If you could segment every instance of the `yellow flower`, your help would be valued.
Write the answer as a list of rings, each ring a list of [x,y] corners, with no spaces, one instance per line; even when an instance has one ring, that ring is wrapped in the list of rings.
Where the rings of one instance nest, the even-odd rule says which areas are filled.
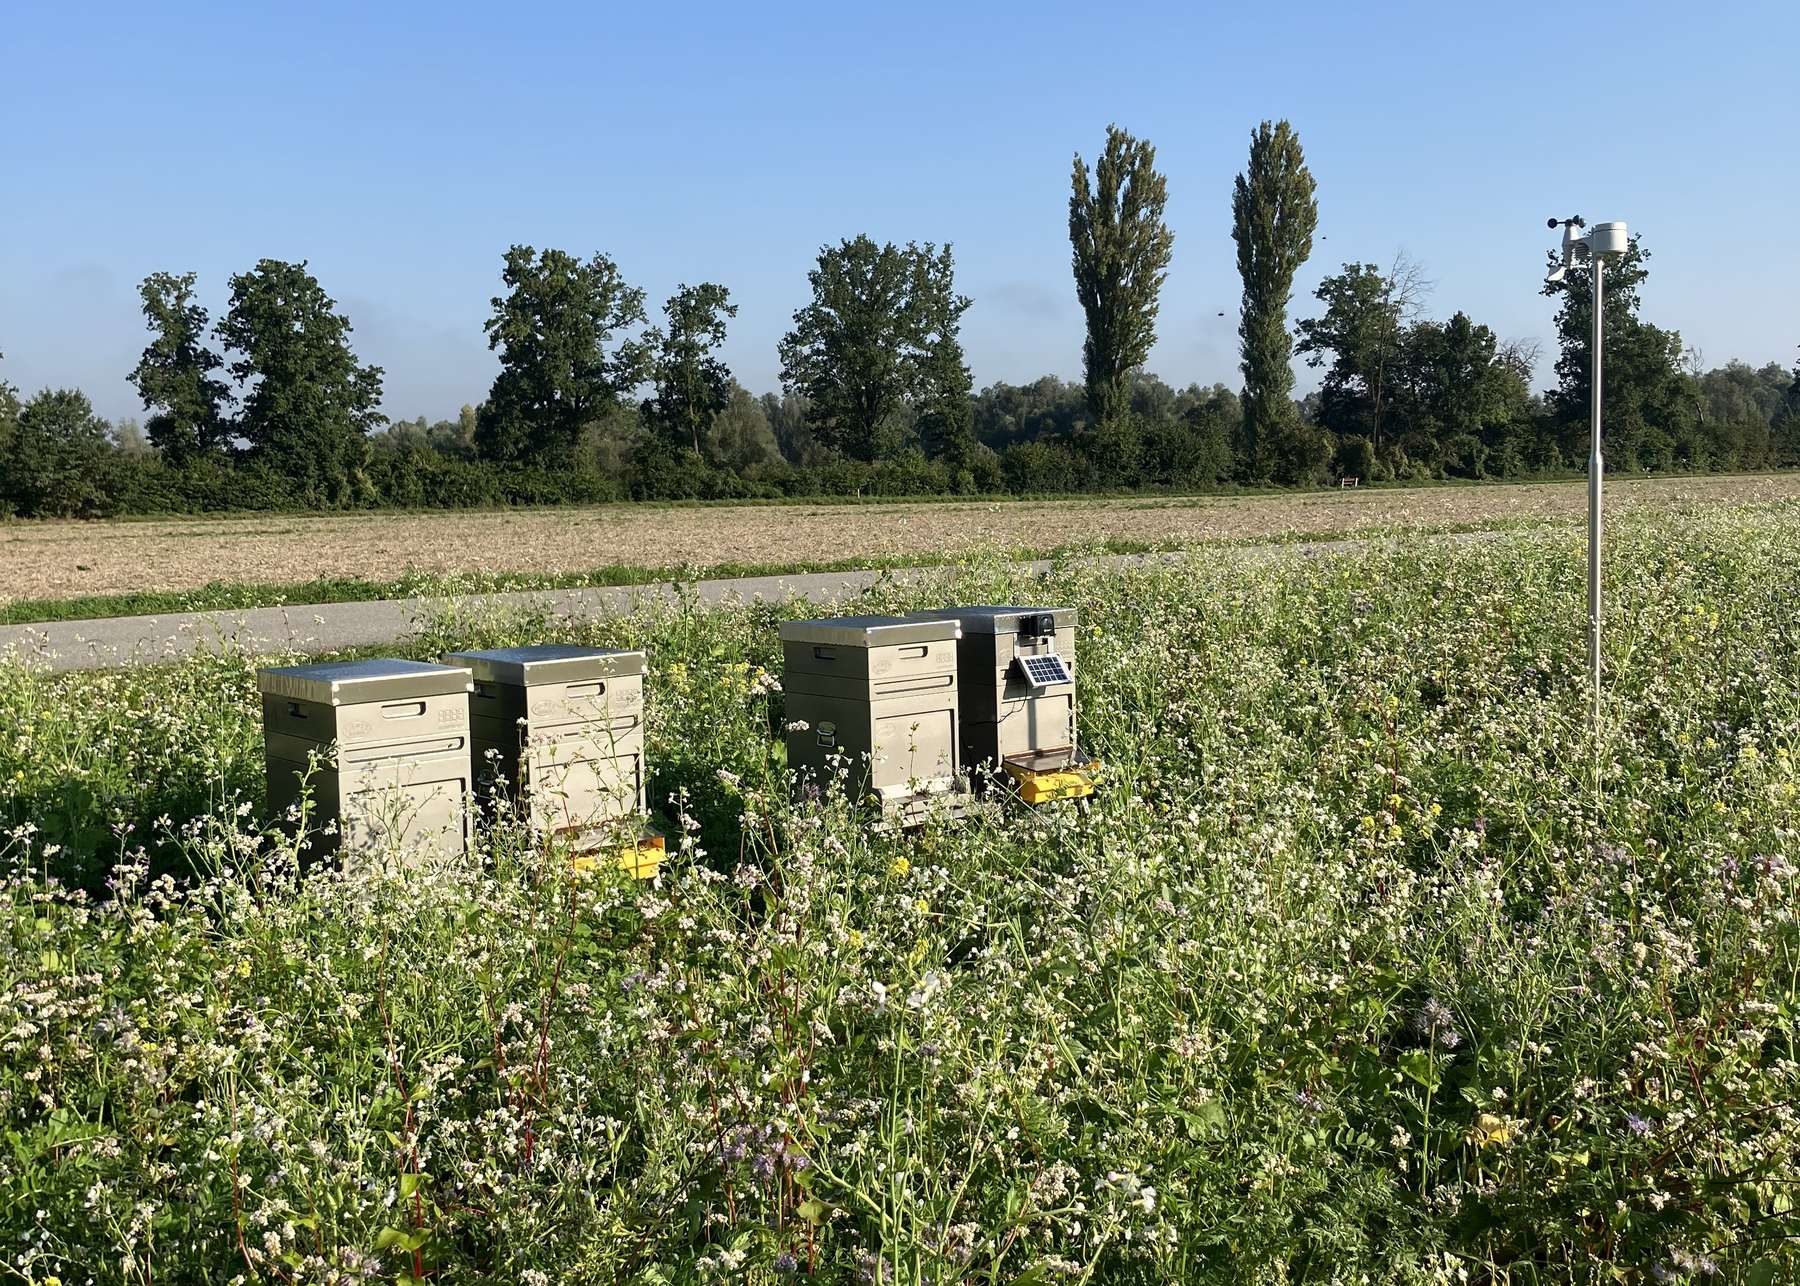
[[[1434,817],[1441,815],[1442,811],[1442,807],[1440,803],[1434,802],[1429,807],[1430,815]]]
[[[846,931],[845,938],[847,945],[853,948],[859,948],[862,944],[864,939],[862,933],[858,930],[853,928]]]
[[[897,877],[905,877],[911,870],[910,860],[902,855],[896,857],[891,864],[889,870],[890,875]]]
[[[1511,1142],[1514,1136],[1513,1126],[1507,1121],[1490,1113],[1481,1113],[1477,1118],[1470,1132],[1469,1141],[1480,1148],[1504,1146]]]
[[[236,972],[240,978],[246,978],[250,975],[252,968],[250,961],[246,958],[242,958],[237,961]]]
[[[927,914],[930,910],[930,904],[926,899],[920,898],[915,901],[913,905],[915,911],[921,914]]]

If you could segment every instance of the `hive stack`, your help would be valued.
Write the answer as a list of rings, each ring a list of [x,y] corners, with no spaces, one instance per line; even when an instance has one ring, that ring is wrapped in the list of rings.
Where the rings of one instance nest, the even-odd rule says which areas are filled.
[[[520,803],[534,828],[577,840],[645,812],[644,713],[643,689],[646,661],[644,652],[552,645],[451,653],[445,660],[472,671],[471,724],[480,781],[485,795],[503,792]]]
[[[822,781],[841,765],[848,768],[853,793],[874,795],[888,819],[905,823],[924,815],[935,800],[953,807],[966,792],[960,768],[957,652],[958,626],[953,620],[915,620],[882,615],[785,622],[781,627],[788,726],[788,764],[796,773]]]
[[[404,856],[465,851],[470,834],[466,803],[472,780],[468,697],[472,684],[470,670],[391,658],[266,669],[258,673],[265,733],[268,811],[280,820],[300,801],[303,785],[310,793],[307,845],[310,856],[339,851],[349,856],[386,848]],[[323,833],[327,822],[336,822],[337,835]]]

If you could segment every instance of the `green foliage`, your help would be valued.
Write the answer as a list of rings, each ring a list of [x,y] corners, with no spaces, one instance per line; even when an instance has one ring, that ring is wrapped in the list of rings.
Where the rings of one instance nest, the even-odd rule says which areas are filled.
[[[1088,409],[1097,425],[1107,426],[1124,414],[1128,404],[1131,378],[1143,366],[1154,343],[1159,294],[1172,254],[1173,234],[1163,219],[1167,181],[1154,167],[1155,147],[1109,124],[1106,145],[1092,175],[1079,153],[1074,157],[1069,208],[1069,232],[1076,292],[1088,322],[1083,354]]]
[[[610,413],[646,379],[651,348],[642,338],[618,338],[618,333],[645,322],[643,292],[626,284],[613,260],[600,253],[584,262],[562,250],[515,245],[505,255],[502,279],[508,293],[491,299],[493,311],[485,326],[490,348],[499,353],[501,369],[479,414],[475,437],[482,457],[502,462],[564,468],[572,459],[585,427]]]
[[[727,321],[738,314],[726,288],[713,282],[694,286],[681,285],[664,305],[667,328],[651,331],[645,340],[650,350],[650,373],[655,389],[654,397],[643,405],[643,418],[664,444],[690,448],[694,456],[702,455],[702,434],[729,405],[736,386],[727,367],[713,354],[725,341]]]
[[[1603,443],[1609,465],[1627,470],[1664,469],[1692,460],[1700,419],[1698,391],[1681,367],[1683,345],[1679,334],[1647,323],[1639,315],[1639,288],[1648,275],[1649,252],[1635,236],[1626,253],[1608,264],[1604,278]],[[1590,448],[1592,371],[1592,265],[1584,263],[1570,266],[1562,281],[1545,284],[1543,294],[1559,300],[1556,323],[1561,351],[1555,367],[1559,382],[1548,398],[1568,457],[1585,458]]]
[[[452,611],[423,622],[416,650],[555,640],[648,649],[648,756],[673,851],[659,884],[571,874],[567,853],[500,822],[471,859],[295,873],[289,845],[262,828],[254,664],[231,653],[121,673],[61,675],[0,663],[0,807],[9,815],[0,892],[0,1234],[21,1280],[783,1281],[1090,1282],[1788,1282],[1799,1274],[1796,1008],[1799,1004],[1800,650],[1783,645],[1800,592],[1800,509],[1622,518],[1614,527],[1607,734],[1588,740],[1579,536],[1556,531],[1243,564],[1210,554],[1127,571],[1064,569],[1051,581],[974,563],[932,586],[882,586],[855,609],[901,611],[951,601],[1055,601],[1080,608],[1081,740],[1107,768],[1093,801],[1032,811],[1001,800],[912,835],[875,834],[833,787],[796,802],[781,771],[778,621],[803,603],[576,621]],[[103,901],[56,882],[80,863],[123,861]],[[146,879],[149,851],[167,845],[203,873],[179,885]]]
[[[230,449],[234,428],[228,410],[233,395],[225,382],[216,375],[224,360],[207,345],[208,313],[193,298],[196,275],[157,272],[140,284],[143,312],[153,336],[129,378],[152,415],[148,427],[148,440],[169,463],[177,466],[203,459],[221,459]]]
[[[95,414],[86,395],[76,390],[44,390],[20,407],[10,387],[0,387],[0,449],[4,449],[5,469],[0,472],[0,509],[34,517],[97,517],[114,512],[114,488],[108,484],[119,453],[110,436],[110,426]]]
[[[248,443],[250,460],[282,476],[296,495],[315,506],[344,507],[367,496],[368,432],[380,422],[382,369],[359,364],[349,344],[351,324],[302,263],[264,259],[251,271],[230,278],[230,307],[217,332],[227,349],[240,355],[229,368],[244,390],[236,434]]]
[[[1474,477],[1518,470],[1502,467],[1489,469],[1490,458],[1498,460],[1520,450],[1520,438],[1534,428],[1525,375],[1503,350],[1493,332],[1458,312],[1447,323],[1421,322],[1408,329],[1403,340],[1401,384],[1396,393],[1393,421],[1401,450],[1439,475]]]
[[[959,341],[960,317],[971,301],[955,292],[952,247],[880,244],[861,236],[821,249],[817,265],[808,275],[813,300],[794,314],[794,328],[781,340],[782,382],[789,395],[805,399],[806,425],[821,447],[857,460],[874,461],[904,450],[911,435],[910,419],[922,410],[933,416],[934,430],[948,441],[964,418],[969,382]]]
[[[1317,450],[1301,429],[1292,402],[1291,340],[1286,323],[1286,310],[1295,273],[1310,255],[1317,218],[1316,189],[1296,133],[1285,119],[1273,125],[1265,120],[1252,135],[1247,170],[1236,177],[1233,195],[1233,235],[1244,290],[1239,330],[1245,387],[1243,395],[1243,466],[1252,480],[1300,481],[1309,479]]]
[[[1330,360],[1320,389],[1321,425],[1341,437],[1353,434],[1367,436],[1379,452],[1383,411],[1391,407],[1395,385],[1400,375],[1400,358],[1413,292],[1399,273],[1385,274],[1373,264],[1349,263],[1341,273],[1324,278],[1314,296],[1327,307],[1321,317],[1299,321],[1297,351],[1316,369]]]

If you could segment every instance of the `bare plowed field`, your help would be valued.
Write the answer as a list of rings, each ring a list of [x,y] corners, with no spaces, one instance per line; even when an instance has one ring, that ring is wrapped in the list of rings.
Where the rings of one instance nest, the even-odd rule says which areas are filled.
[[[107,522],[24,522],[0,525],[0,601],[195,589],[212,582],[283,583],[338,575],[388,581],[411,571],[569,574],[618,563],[657,567],[831,563],[858,557],[932,559],[982,549],[1036,552],[1110,540],[1176,544],[1334,534],[1370,529],[1498,524],[1521,520],[1577,519],[1585,505],[1585,488],[1580,483],[1342,491],[1247,497],[657,508],[623,505],[576,509],[386,514],[288,515]],[[1639,480],[1615,484],[1608,492],[1609,511],[1704,502],[1753,502],[1800,498],[1800,474],[1770,476]]]

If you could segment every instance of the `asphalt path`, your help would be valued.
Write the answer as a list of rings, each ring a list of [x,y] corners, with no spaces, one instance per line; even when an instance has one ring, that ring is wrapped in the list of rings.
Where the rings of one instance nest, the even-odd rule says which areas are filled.
[[[463,596],[458,599],[416,598],[123,617],[0,627],[0,657],[11,651],[53,670],[95,669],[174,662],[197,650],[228,645],[256,654],[326,653],[390,644],[417,633],[421,622],[454,605],[463,609],[508,608],[586,619],[629,614],[649,606],[675,604],[686,598],[715,607],[803,599],[824,607],[850,601],[879,582],[918,585],[953,574],[953,566],[771,576],[545,591],[522,591]],[[1244,561],[1366,548],[1383,541],[1345,540],[1204,548],[1166,553],[1107,555],[1070,560],[1077,566],[1125,568],[1205,554]],[[1047,559],[1017,564],[1016,570],[1042,574],[1059,565]]]

